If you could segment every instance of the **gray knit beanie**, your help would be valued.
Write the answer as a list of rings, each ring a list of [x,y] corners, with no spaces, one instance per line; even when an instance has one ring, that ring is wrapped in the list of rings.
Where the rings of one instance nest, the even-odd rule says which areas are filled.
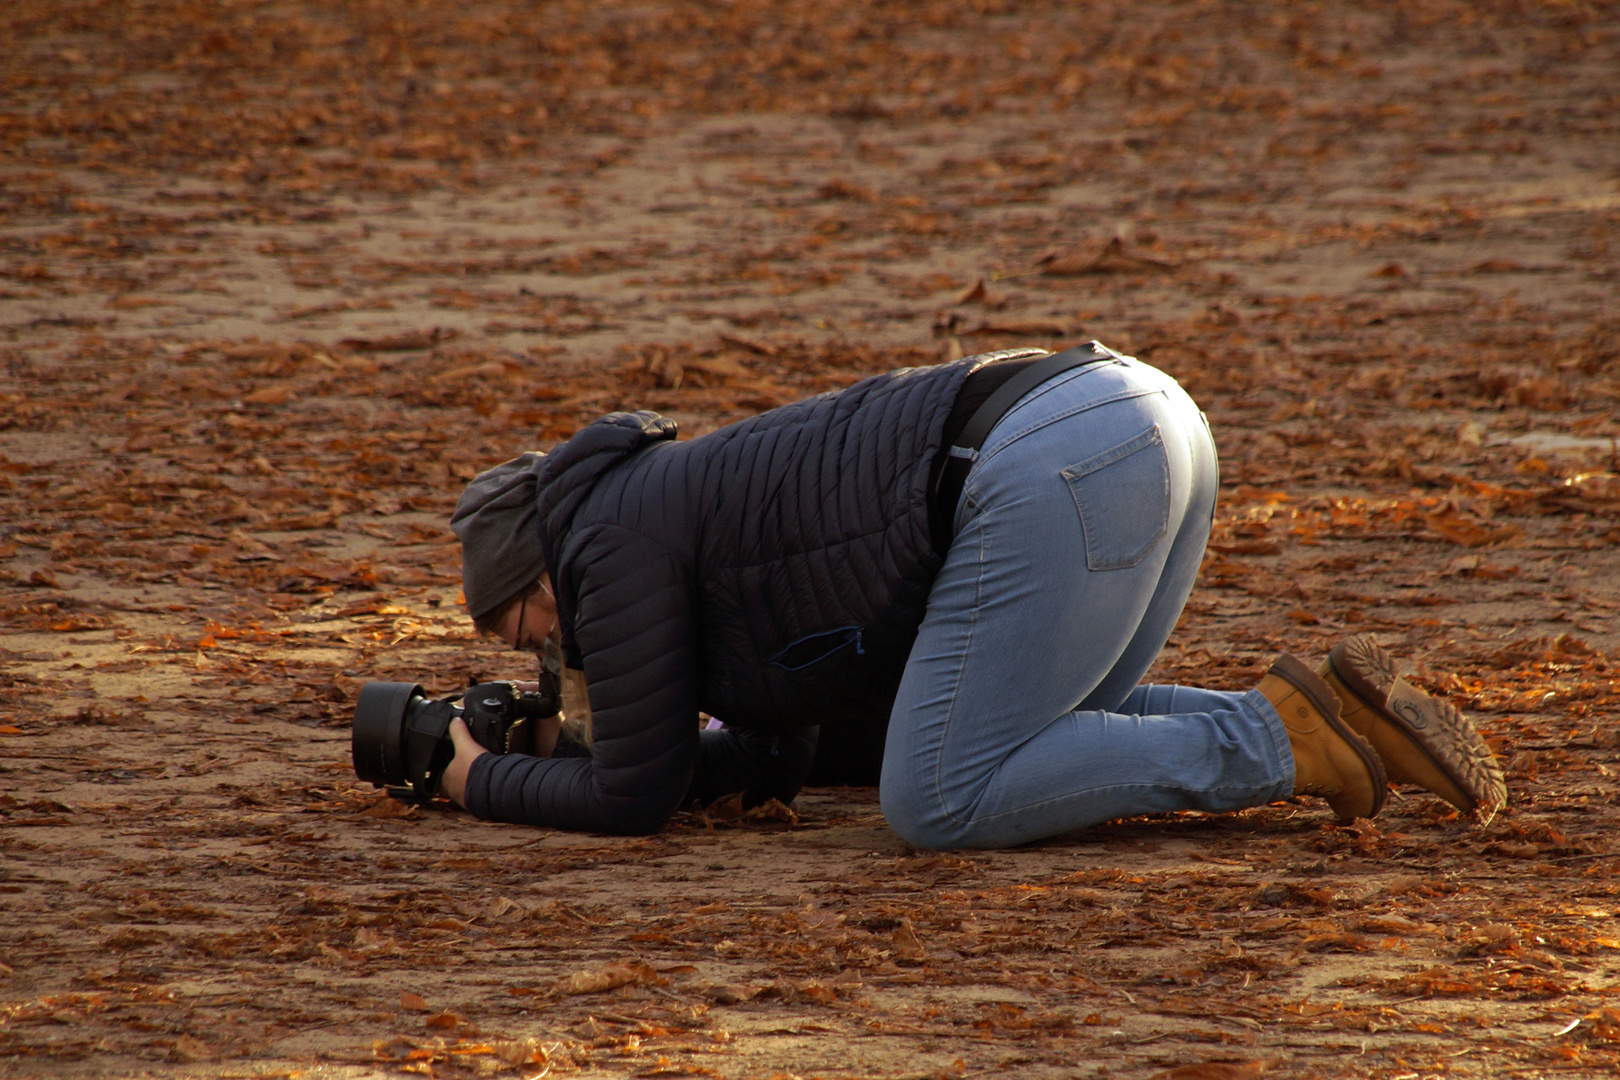
[[[543,452],[529,452],[482,473],[468,484],[451,518],[451,527],[462,542],[463,590],[469,614],[475,619],[491,612],[536,580],[546,570],[537,519],[538,477],[547,459]]]

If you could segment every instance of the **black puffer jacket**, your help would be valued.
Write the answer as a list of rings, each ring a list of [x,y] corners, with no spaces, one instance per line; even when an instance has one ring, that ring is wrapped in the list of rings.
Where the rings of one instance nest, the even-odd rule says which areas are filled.
[[[769,412],[695,440],[676,443],[674,422],[648,412],[610,414],[553,451],[539,480],[539,514],[547,566],[552,566],[566,661],[587,673],[593,714],[594,750],[591,758],[480,757],[468,775],[467,808],[481,817],[582,830],[634,833],[658,830],[688,793],[703,799],[753,783],[752,795],[792,798],[804,774],[767,767],[784,754],[807,766],[815,724],[885,724],[940,561],[929,541],[927,485],[946,419],[973,360],[938,367],[897,371]],[[725,731],[698,733],[699,709],[725,721]]]

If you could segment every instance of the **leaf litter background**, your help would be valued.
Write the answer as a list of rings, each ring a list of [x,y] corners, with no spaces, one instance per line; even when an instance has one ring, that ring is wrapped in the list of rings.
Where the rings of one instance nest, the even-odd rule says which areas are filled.
[[[163,2],[15,0],[0,13],[0,619],[0,1073],[17,1076],[574,1075],[699,1076],[1607,1076],[1620,1059],[1614,708],[1620,693],[1620,421],[1620,6],[1612,3],[871,3]],[[662,409],[692,434],[883,369],[1023,343],[1054,348],[1093,337],[1132,351],[1179,376],[1210,413],[1224,461],[1223,500],[1198,590],[1154,677],[1242,688],[1283,648],[1315,660],[1345,633],[1375,631],[1424,685],[1465,705],[1510,767],[1511,804],[1483,829],[1408,791],[1375,822],[1339,828],[1308,798],[1230,816],[1133,819],[1013,853],[917,853],[888,833],[871,790],[825,788],[763,813],[692,809],[656,838],[613,839],[478,824],[449,808],[405,809],[352,778],[345,730],[356,688],[368,678],[422,679],[433,690],[517,672],[461,618],[448,509],[473,472],[620,407]]]

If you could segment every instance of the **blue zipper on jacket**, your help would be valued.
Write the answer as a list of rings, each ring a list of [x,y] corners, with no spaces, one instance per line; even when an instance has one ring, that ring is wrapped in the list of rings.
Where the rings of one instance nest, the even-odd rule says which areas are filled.
[[[863,635],[863,627],[854,625],[805,636],[791,643],[778,652],[769,662],[773,666],[792,672],[803,670],[825,660],[853,642],[857,655],[865,655]],[[838,640],[822,653],[802,663],[790,666],[782,661],[782,657],[787,655],[800,645],[821,638],[829,638],[842,633],[842,638]]]

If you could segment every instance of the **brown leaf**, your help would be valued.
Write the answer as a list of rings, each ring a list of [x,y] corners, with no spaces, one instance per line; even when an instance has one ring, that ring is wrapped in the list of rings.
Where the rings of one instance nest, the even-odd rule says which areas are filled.
[[[292,391],[290,386],[282,384],[268,386],[252,392],[243,396],[240,401],[247,404],[280,405],[285,403],[291,395]]]
[[[750,337],[733,333],[719,333],[719,339],[723,342],[746,350],[761,356],[770,357],[776,356],[780,350],[775,346]]]
[[[704,809],[704,814],[711,819],[719,821],[734,821],[742,818],[744,812],[742,802],[742,792],[737,792],[730,795],[724,796],[716,800]]]
[[[1450,514],[1431,514],[1424,517],[1425,522],[1431,530],[1448,540],[1466,547],[1475,547],[1508,542],[1522,535],[1523,529],[1516,525],[1502,526],[1493,528],[1473,520]]]
[[[401,1007],[406,1010],[417,1012],[427,1012],[431,1010],[427,1001],[422,996],[405,990],[400,996]]]
[[[107,306],[119,310],[137,310],[148,307],[168,305],[170,302],[149,297],[123,295],[109,301]]]
[[[892,950],[898,960],[914,963],[921,962],[926,959],[926,950],[922,941],[915,931],[910,920],[906,918],[901,920],[901,924],[892,934]]]
[[[953,300],[953,304],[959,305],[982,300],[988,295],[988,291],[984,279],[980,277],[975,279],[971,285],[961,291]]]
[[[751,373],[733,356],[720,356],[686,360],[682,366],[685,371],[707,376],[712,380],[722,380],[748,377]],[[721,340],[730,340],[723,334]]]
[[[1275,1063],[1275,1058],[1237,1062],[1209,1062],[1179,1066],[1153,1074],[1148,1080],[1244,1080],[1261,1075]]]
[[[1445,932],[1434,924],[1419,922],[1403,916],[1392,914],[1368,917],[1362,921],[1360,928],[1363,932],[1387,934],[1402,936],[1439,936]]]
[[[1513,756],[1507,764],[1507,771],[1510,776],[1528,779],[1535,779],[1539,773],[1539,763],[1536,754],[1529,750],[1522,750]]]
[[[262,527],[268,530],[283,531],[300,531],[332,528],[337,523],[338,515],[334,510],[278,519],[265,523]]]
[[[733,1005],[751,1000],[760,993],[760,988],[731,984],[710,987],[705,991],[708,997],[719,1005]]]
[[[434,1029],[453,1030],[461,1024],[461,1019],[451,1012],[446,1011],[424,1018],[423,1022],[426,1027]]]
[[[236,548],[238,561],[275,560],[279,558],[268,545],[240,529],[234,529],[226,534],[226,540]]]
[[[1037,319],[1033,320],[987,321],[977,326],[961,331],[962,336],[986,334],[1002,334],[1016,336],[1059,338],[1068,336],[1073,330],[1071,325],[1063,321]]]
[[[958,306],[971,303],[978,303],[987,308],[994,310],[1004,307],[1007,301],[1004,295],[991,292],[983,277],[978,277],[970,285],[957,294],[952,303]]]
[[[795,989],[800,997],[820,1004],[827,1005],[835,1004],[837,1000],[837,993],[833,988],[813,979],[797,985]]]
[[[681,362],[672,357],[665,356],[656,360],[651,368],[654,374],[657,386],[662,389],[678,389],[684,380],[685,370]]]
[[[192,1036],[183,1034],[176,1039],[170,1049],[169,1058],[173,1061],[186,1063],[209,1059],[214,1056],[214,1051],[206,1044]]]
[[[453,338],[459,333],[455,329],[435,326],[429,329],[410,331],[379,338],[345,338],[338,341],[340,347],[356,351],[405,351],[431,348],[439,342]]]
[[[1035,263],[1042,274],[1050,276],[1067,276],[1088,274],[1161,272],[1175,269],[1177,264],[1127,251],[1124,241],[1115,235],[1099,251],[1087,252],[1077,250],[1066,252],[1053,251],[1041,256]]]
[[[1578,473],[1547,494],[1552,497],[1574,498],[1604,504],[1620,502],[1620,475],[1608,472]]]
[[[865,202],[873,202],[877,195],[870,189],[839,178],[835,178],[821,185],[817,193],[823,199],[841,199]]]
[[[743,816],[745,820],[772,820],[794,825],[798,824],[799,820],[797,813],[774,797],[762,804],[749,809]]]
[[[506,375],[508,370],[504,364],[497,362],[486,362],[452,368],[431,377],[426,381],[431,385],[439,385],[479,377],[496,377]]]
[[[1281,549],[1279,544],[1275,541],[1269,540],[1246,540],[1221,543],[1212,542],[1207,545],[1209,549],[1228,554],[1263,555],[1272,555],[1280,553]]]
[[[657,984],[663,981],[654,968],[644,963],[631,961],[618,961],[592,971],[582,971],[573,973],[563,991],[571,995],[577,995],[601,992],[630,984]]]
[[[387,819],[408,819],[415,820],[421,817],[419,808],[415,805],[391,798],[386,797],[359,811],[359,816]]]
[[[498,897],[491,904],[484,914],[484,918],[508,921],[521,919],[527,915],[527,909],[520,904],[507,897]]]

